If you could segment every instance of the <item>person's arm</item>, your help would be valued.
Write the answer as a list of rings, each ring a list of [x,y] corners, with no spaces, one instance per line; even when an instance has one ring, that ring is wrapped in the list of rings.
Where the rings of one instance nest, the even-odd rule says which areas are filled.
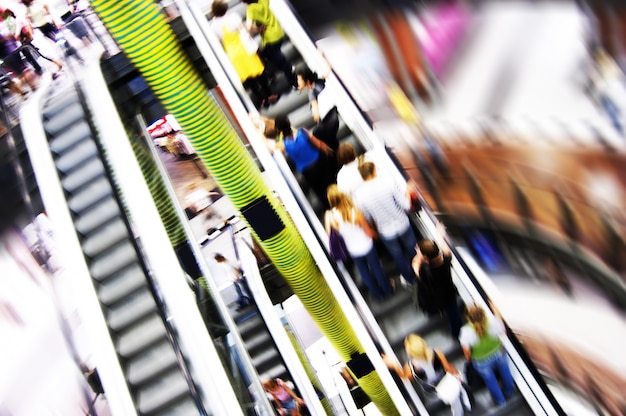
[[[332,154],[333,152],[332,148],[331,148],[325,143],[310,132],[307,129],[307,133],[310,141],[313,145],[315,147],[321,151],[327,154]]]
[[[441,362],[445,372],[455,375],[460,375],[459,371],[457,370],[455,366],[448,361],[446,356],[440,351],[436,349],[434,351],[437,355],[439,358]]]
[[[296,395],[293,391],[286,383],[282,383],[282,385],[285,389],[296,402],[301,405],[304,405],[304,400]]]
[[[313,100],[311,100],[310,105],[312,113],[313,118],[316,123],[319,123],[321,120],[317,98]]]
[[[383,361],[389,370],[393,370],[400,378],[405,379],[409,379],[413,376],[408,362],[403,367],[394,359],[392,359],[385,354],[381,355]]]
[[[331,228],[336,228],[333,223],[332,217],[332,213],[329,209],[325,212],[324,219],[324,227],[327,234],[330,235]]]
[[[412,267],[415,274],[417,278],[420,278],[420,269],[422,264],[424,260],[424,257],[419,248],[420,247],[415,246],[416,254],[412,260]]]
[[[365,232],[369,237],[373,239],[377,238],[377,232],[367,220],[361,211],[357,209],[356,212],[356,222]]]
[[[471,361],[471,349],[469,346],[463,345],[461,345],[466,361]]]

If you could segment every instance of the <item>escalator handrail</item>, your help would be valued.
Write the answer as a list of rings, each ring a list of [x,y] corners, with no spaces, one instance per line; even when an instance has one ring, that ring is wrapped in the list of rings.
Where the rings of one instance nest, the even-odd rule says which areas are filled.
[[[99,65],[95,64],[86,68],[81,82],[86,108],[97,108],[97,112],[91,112],[93,123],[99,133],[99,144],[103,147],[109,169],[114,173],[124,172],[124,180],[115,182],[124,200],[124,206],[133,220],[132,227],[141,241],[141,251],[148,266],[147,280],[168,333],[168,337],[177,355],[177,362],[187,382],[191,394],[200,414],[207,414],[206,405],[216,414],[237,414],[237,408],[241,413],[241,408],[224,369],[216,349],[209,336],[195,304],[195,299],[186,282],[185,277],[164,227],[154,225],[162,222],[155,205],[148,203],[152,198],[129,141],[116,109]],[[195,369],[192,378],[187,362]],[[201,387],[202,394],[196,391],[197,385]],[[181,343],[186,351],[183,356]]]

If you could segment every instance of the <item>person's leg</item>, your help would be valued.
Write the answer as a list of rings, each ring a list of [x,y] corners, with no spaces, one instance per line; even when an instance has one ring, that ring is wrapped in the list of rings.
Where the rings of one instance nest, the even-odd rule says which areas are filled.
[[[370,272],[375,278],[379,288],[380,288],[384,297],[393,295],[393,289],[390,284],[388,279],[385,275],[378,255],[374,246],[370,251],[365,257]]]
[[[494,358],[487,358],[489,359],[474,361],[473,364],[475,369],[481,376],[485,382],[487,388],[492,398],[496,404],[501,405],[505,403],[504,397],[500,388],[494,372],[495,363],[494,362]]]
[[[279,70],[283,72],[292,87],[297,87],[297,81],[291,64],[287,60],[281,50],[282,40],[274,43],[264,45],[259,53],[262,58],[268,61]]]
[[[369,269],[368,264],[367,255],[362,257],[353,257],[353,261],[356,266],[362,281],[367,288],[371,296],[377,300],[383,300],[383,295],[375,281],[373,279]]]
[[[408,261],[405,257],[403,249],[399,239],[395,238],[388,239],[382,238],[382,241],[385,247],[393,259],[400,272],[406,281],[410,284],[414,284],[416,279],[413,271]]]
[[[500,352],[498,357],[495,363],[500,379],[502,386],[502,390],[505,398],[508,398],[512,396],[514,388],[514,383],[513,379],[507,359],[506,353],[505,355],[504,352]]]
[[[461,313],[460,313],[457,301],[456,300],[451,302],[446,305],[446,313],[449,323],[451,335],[454,340],[458,340],[458,339],[462,325],[463,325]]]
[[[401,244],[402,244],[406,259],[411,259],[411,260],[415,257],[416,253],[416,249],[417,241],[414,233],[410,225],[399,237]]]
[[[22,53],[27,62],[32,66],[36,74],[41,75],[42,73],[42,69],[41,65],[37,62],[37,54],[33,47],[29,44],[24,43],[23,46]]]
[[[238,282],[234,282],[233,284],[238,296],[237,300],[238,306],[242,307],[247,305],[246,298],[242,291],[242,290]]]

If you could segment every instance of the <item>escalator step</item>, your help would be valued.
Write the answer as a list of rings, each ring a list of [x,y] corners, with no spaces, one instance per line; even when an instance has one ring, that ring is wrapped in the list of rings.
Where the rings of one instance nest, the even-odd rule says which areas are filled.
[[[164,340],[155,344],[141,354],[130,361],[127,365],[126,372],[129,382],[134,385],[140,385],[152,378],[177,365],[176,356],[172,347],[168,340]]]
[[[151,345],[166,338],[166,333],[163,322],[158,315],[152,315],[146,319],[142,320],[126,330],[119,336],[117,344],[117,349],[120,355],[125,358],[130,358],[140,354]]]
[[[90,264],[90,271],[93,278],[99,281],[101,281],[111,276],[116,272],[124,268],[137,261],[136,251],[129,241],[115,247],[111,250],[96,257]]]
[[[140,390],[138,397],[138,404],[139,412],[143,415],[149,415],[156,414],[160,415],[169,414],[165,407],[176,402],[180,399],[189,395],[189,387],[177,368],[175,370],[157,378],[148,386]]]
[[[92,135],[89,125],[85,119],[85,115],[82,108],[77,101],[64,110],[61,117],[56,117],[44,123],[44,128],[48,135],[54,138],[52,141],[58,142],[52,150],[56,153],[62,152],[75,143],[74,137],[83,137]],[[69,134],[70,130],[75,130],[74,134]]]
[[[113,306],[113,304],[119,301],[124,297],[145,286],[146,284],[146,280],[142,270],[137,264],[133,264],[132,266],[124,269],[119,273],[116,274],[101,282],[98,292],[98,296],[101,303],[107,306]]]
[[[56,168],[66,175],[69,174],[72,170],[77,169],[92,158],[98,156],[98,151],[94,142],[90,140],[86,140],[81,142],[59,157],[56,161]]]
[[[89,208],[96,208],[95,204],[103,200],[104,198],[112,196],[112,192],[111,185],[106,177],[101,177],[80,190],[78,194],[71,196],[68,200],[68,204],[72,212],[80,216],[84,215]]]
[[[59,154],[65,152],[82,140],[90,139],[92,136],[90,126],[82,119],[78,119],[71,124],[65,125],[63,129],[55,134],[52,134],[49,130],[48,125],[46,125],[46,131],[54,138],[50,140],[50,150],[56,154]]]
[[[79,168],[73,171],[62,180],[63,187],[69,192],[72,193],[84,186],[89,182],[95,179],[99,176],[104,176],[104,167],[99,159],[93,158]]]
[[[128,238],[128,231],[125,224],[120,218],[116,221],[109,222],[104,226],[100,227],[84,239],[82,245],[84,253],[91,257],[95,257],[97,254],[109,249],[118,243]]]
[[[111,329],[119,333],[132,324],[144,318],[149,314],[157,312],[155,302],[149,290],[146,287],[145,290],[136,291],[115,304],[115,307],[111,309],[107,317],[108,324]]]
[[[112,219],[120,215],[120,211],[116,202],[112,197],[103,201],[96,206],[86,212],[82,213],[75,221],[76,230],[81,234],[86,235],[90,233],[95,229],[110,221]]]

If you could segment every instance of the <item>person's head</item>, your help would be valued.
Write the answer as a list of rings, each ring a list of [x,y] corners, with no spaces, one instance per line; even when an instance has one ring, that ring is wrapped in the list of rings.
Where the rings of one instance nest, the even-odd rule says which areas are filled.
[[[426,342],[423,338],[416,334],[412,333],[405,338],[404,343],[405,350],[409,358],[418,360],[423,361],[432,361],[433,355],[433,351],[428,346]]]
[[[219,263],[225,262],[226,260],[226,259],[222,254],[218,253],[217,252],[214,256],[214,259]]]
[[[354,148],[350,143],[341,143],[337,150],[337,160],[340,166],[342,166],[355,160],[356,160],[357,156],[356,150]]]
[[[441,254],[439,248],[435,242],[431,240],[423,240],[418,243],[418,247],[420,251],[428,260],[432,260],[436,258]]]
[[[483,308],[475,304],[474,304],[467,307],[466,312],[466,316],[468,323],[470,323],[479,337],[485,334],[487,329],[487,317]]]
[[[298,85],[298,89],[301,90],[308,87],[309,88],[313,86],[318,79],[317,75],[307,67],[297,68],[296,73],[297,81]]]
[[[268,380],[264,383],[263,383],[265,388],[268,389],[275,389],[278,385],[277,379],[273,378]]]
[[[278,133],[284,137],[289,137],[293,135],[292,128],[289,120],[287,116],[280,116],[275,119],[275,128]]]
[[[364,163],[359,164],[358,168],[359,172],[360,173],[363,180],[366,181],[372,179],[376,177],[376,168],[374,163],[366,161],[362,162]]]
[[[211,5],[211,11],[214,17],[221,17],[225,15],[228,9],[228,5],[225,1],[221,0],[214,0],[212,4]]]
[[[15,16],[14,12],[10,9],[5,9],[0,12],[0,14],[4,20],[10,17],[15,18]]]
[[[336,184],[331,184],[327,189],[327,198],[329,202],[330,207],[333,208],[343,209],[344,208],[351,208],[353,205],[352,201],[349,196],[344,193],[340,191]]]
[[[24,4],[26,7],[30,7],[33,2],[33,0],[21,0],[22,4]]]

